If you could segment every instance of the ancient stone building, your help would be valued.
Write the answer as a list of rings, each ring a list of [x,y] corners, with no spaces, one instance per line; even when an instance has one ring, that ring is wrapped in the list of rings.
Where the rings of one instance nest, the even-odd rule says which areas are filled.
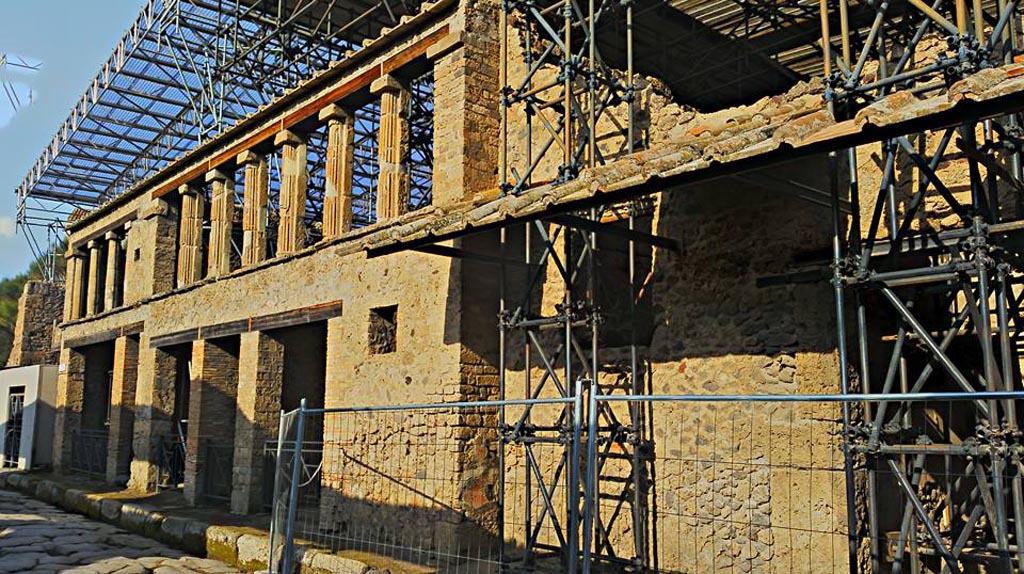
[[[12,339],[12,347],[7,363],[8,367],[48,364],[56,364],[59,345],[55,338],[57,325],[63,317],[63,305],[64,293],[61,285],[51,282],[34,280],[26,282],[18,302],[17,316]]]
[[[441,0],[416,6],[365,37],[339,58],[68,224],[54,465],[62,472],[89,472],[134,490],[179,489],[189,505],[220,505],[241,514],[267,511],[281,411],[369,406],[523,398],[576,398],[575,387],[600,395],[803,395],[859,392],[1020,390],[1017,237],[1020,200],[1016,113],[1024,87],[1014,41],[1000,45],[999,10],[986,6],[900,19],[890,35],[906,45],[865,44],[876,7],[799,3],[780,37],[726,31],[734,21],[694,4],[619,3],[599,26],[594,6]],[[1013,400],[960,410],[907,407],[896,417],[877,402],[788,404],[608,403],[595,416],[598,433],[595,552],[609,567],[703,572],[892,571],[908,551],[930,568],[958,559],[968,539],[994,564],[1024,541],[1022,498]],[[320,449],[315,507],[333,537],[369,522],[393,532],[387,543],[421,537],[449,553],[494,538],[519,551],[565,553],[568,526],[584,519],[574,499],[585,486],[565,469],[572,440],[565,408],[547,406],[503,428],[496,412],[355,419],[340,427],[314,416],[302,439]],[[988,52],[949,51],[947,25],[992,41]],[[982,456],[986,463],[914,463],[923,445],[937,443],[946,455]],[[416,503],[393,494],[396,483],[415,491]],[[347,458],[327,455],[343,444]]]

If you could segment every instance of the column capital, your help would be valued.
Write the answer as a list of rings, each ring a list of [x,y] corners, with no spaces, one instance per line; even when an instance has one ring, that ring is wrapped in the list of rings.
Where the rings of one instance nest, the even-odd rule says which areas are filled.
[[[88,241],[87,246],[89,250],[96,250],[100,249],[102,245],[102,240],[95,238]]]
[[[83,259],[88,255],[81,251],[78,247],[70,246],[65,253],[65,259]]]
[[[425,54],[428,60],[436,60],[446,55],[463,46],[464,42],[464,32],[460,30],[451,32],[437,43],[429,46]]]
[[[336,121],[345,122],[350,122],[354,119],[352,113],[344,108],[336,104],[331,104],[320,110],[318,114],[318,120],[322,122],[332,122]]]
[[[179,186],[178,188],[179,194],[183,196],[188,195],[201,195],[203,190],[199,187],[190,183],[186,183]]]
[[[378,78],[371,83],[370,90],[371,94],[378,95],[388,92],[395,92],[405,90],[408,88],[394,76],[390,74],[388,74]]]
[[[139,219],[150,219],[156,217],[161,217],[167,214],[169,210],[167,202],[159,198],[150,202],[139,210]]]
[[[121,239],[120,235],[116,231],[112,230],[104,233],[104,239],[109,242],[110,241],[117,241]]]
[[[205,175],[205,180],[207,183],[228,181],[234,178],[229,178],[229,174],[219,169],[214,169],[209,171]]]
[[[275,146],[280,146],[288,144],[295,145],[300,145],[306,142],[306,138],[302,135],[290,130],[282,130],[276,134],[273,142]]]
[[[267,160],[264,155],[256,153],[251,150],[244,150],[236,156],[236,163],[241,166],[259,163]]]

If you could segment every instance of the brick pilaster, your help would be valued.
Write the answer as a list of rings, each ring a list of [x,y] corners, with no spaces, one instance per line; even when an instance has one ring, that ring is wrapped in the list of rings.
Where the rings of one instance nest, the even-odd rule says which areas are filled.
[[[149,347],[145,338],[140,342],[134,425],[134,457],[131,464],[130,490],[151,491],[155,489],[162,440],[171,434],[173,429],[172,418],[174,410],[175,392],[176,360],[175,356],[163,349]]]
[[[83,354],[71,348],[65,347],[61,349],[60,363],[64,368],[58,375],[56,410],[53,444],[53,463],[56,470],[62,472],[69,470],[71,463],[73,435],[80,429],[85,390],[85,358]]]
[[[432,201],[434,205],[445,206],[468,200],[476,193],[494,189],[498,183],[494,167],[498,165],[498,142],[500,135],[500,116],[496,111],[501,107],[498,68],[499,57],[498,18],[500,4],[496,2],[478,2],[463,6],[466,29],[450,42],[442,42],[428,48],[427,57],[434,61],[434,159]]]
[[[204,479],[214,463],[226,465],[226,472],[230,472],[231,460],[209,460],[213,457],[221,457],[226,452],[230,453],[235,427],[235,407],[238,382],[238,360],[236,352],[218,342],[199,340],[193,343],[192,358],[193,374],[190,385],[184,496],[188,503],[195,504],[200,496],[210,493],[205,491]]]
[[[380,118],[378,138],[378,160],[379,168],[377,194],[377,221],[384,221],[400,216],[408,211],[410,188],[410,176],[407,162],[410,133],[408,114],[411,95],[409,89],[391,75],[385,75],[371,83],[371,93],[380,96]]]
[[[336,105],[330,105],[319,112],[319,121],[326,121],[328,138],[326,154],[325,185],[323,208],[323,238],[328,239],[336,237],[350,230],[352,223],[352,194],[354,139],[354,119],[351,113]]]
[[[276,437],[279,422],[281,389],[284,364],[284,347],[280,342],[263,332],[256,331],[241,334],[239,355],[238,406],[238,416],[236,420],[233,483],[231,510],[236,513],[248,513],[262,510],[265,488],[273,488],[272,484],[264,484],[264,459],[263,450],[265,442]]]
[[[127,481],[129,477],[132,447],[136,388],[138,375],[139,341],[134,337],[118,337],[114,343],[114,355],[113,376],[111,384],[111,409],[108,442],[107,467],[106,476],[108,482],[119,483]]]
[[[244,167],[244,188],[242,265],[251,265],[263,261],[267,254],[268,184],[268,165],[265,155],[245,151],[238,155],[237,163]]]
[[[303,137],[288,130],[277,133],[274,144],[281,147],[280,223],[278,233],[277,255],[282,255],[291,253],[303,248],[305,244],[306,234],[304,218],[306,206],[308,173],[307,172],[307,146]]]

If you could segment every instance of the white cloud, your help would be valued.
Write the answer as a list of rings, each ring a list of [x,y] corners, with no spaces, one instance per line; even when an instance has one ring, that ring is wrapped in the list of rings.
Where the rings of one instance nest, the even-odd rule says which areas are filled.
[[[16,233],[16,222],[14,217],[10,216],[0,216],[0,237],[13,237]]]

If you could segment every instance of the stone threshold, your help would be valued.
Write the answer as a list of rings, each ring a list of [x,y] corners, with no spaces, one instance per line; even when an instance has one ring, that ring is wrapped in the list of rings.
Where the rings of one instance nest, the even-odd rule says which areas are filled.
[[[143,503],[119,500],[119,492],[93,492],[64,483],[57,479],[43,477],[24,471],[0,471],[0,487],[16,491],[71,512],[114,525],[129,531],[158,541],[193,555],[217,560],[246,571],[266,573],[269,547],[268,531],[248,526],[218,525],[168,512]],[[373,574],[380,571],[359,560],[300,545],[295,549],[301,565],[300,574]]]

